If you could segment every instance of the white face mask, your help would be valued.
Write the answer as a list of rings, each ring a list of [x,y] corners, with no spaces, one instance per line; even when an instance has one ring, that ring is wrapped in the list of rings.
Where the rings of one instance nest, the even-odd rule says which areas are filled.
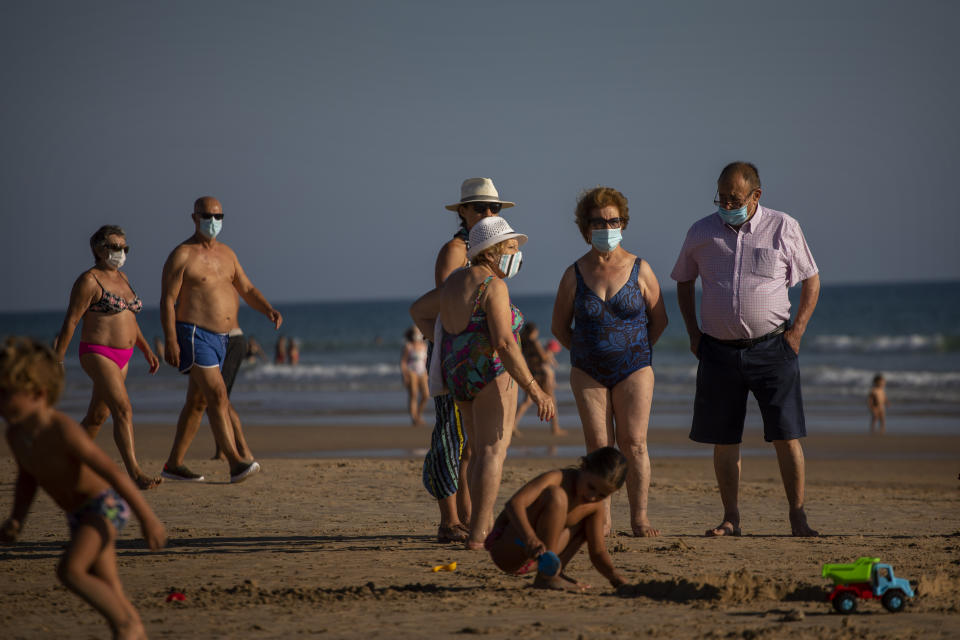
[[[511,278],[518,273],[522,264],[522,251],[518,251],[514,254],[504,254],[500,256],[498,267],[503,274],[505,279]]]
[[[222,229],[222,220],[217,220],[212,218],[208,220],[201,219],[199,223],[199,229],[201,234],[210,239],[215,239]]]
[[[110,251],[105,259],[106,264],[114,268],[119,269],[125,264],[126,257],[126,253],[122,251]]]

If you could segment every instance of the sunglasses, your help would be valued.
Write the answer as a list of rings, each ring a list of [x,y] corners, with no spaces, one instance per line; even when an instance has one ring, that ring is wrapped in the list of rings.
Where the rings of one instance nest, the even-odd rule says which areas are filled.
[[[224,215],[223,213],[200,213],[198,214],[202,219],[207,220],[214,219],[219,221],[223,219]]]
[[[588,220],[589,227],[592,229],[601,229],[612,228],[617,229],[622,227],[623,223],[623,219],[619,217],[609,219],[605,219],[600,217],[593,217]]]
[[[501,203],[487,202],[476,202],[471,205],[474,213],[479,214],[485,213],[489,209],[492,213],[497,214],[501,211],[502,207]]]
[[[129,253],[130,248],[128,245],[124,245],[118,244],[111,243],[103,245],[107,248],[112,251],[122,251],[126,254]]]

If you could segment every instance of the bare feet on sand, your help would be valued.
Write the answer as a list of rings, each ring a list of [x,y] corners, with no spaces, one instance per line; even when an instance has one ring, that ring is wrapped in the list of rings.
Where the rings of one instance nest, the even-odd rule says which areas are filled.
[[[793,537],[818,537],[819,533],[808,525],[806,515],[802,507],[795,510],[791,508],[789,518]]]
[[[734,524],[730,520],[726,520],[718,526],[712,529],[708,529],[705,533],[706,538],[707,537],[741,536],[742,532],[739,526]]]
[[[558,576],[548,576],[538,572],[533,583],[533,588],[556,590],[560,591],[581,592],[585,591],[589,585],[583,585],[568,577],[562,574]]]
[[[140,475],[142,476],[132,478],[139,489],[144,490],[148,490],[156,488],[163,482],[163,478],[160,476],[151,477],[146,475]]]
[[[653,527],[649,522],[645,522],[632,525],[633,537],[657,537],[661,534],[660,530]]]

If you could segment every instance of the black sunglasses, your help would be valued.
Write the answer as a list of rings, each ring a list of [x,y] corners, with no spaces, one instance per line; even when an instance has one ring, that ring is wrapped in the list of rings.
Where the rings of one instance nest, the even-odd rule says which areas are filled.
[[[589,227],[592,229],[604,229],[609,228],[618,229],[622,227],[623,223],[623,218],[617,217],[615,218],[605,219],[601,217],[593,217],[588,220]]]
[[[502,207],[501,203],[487,202],[477,202],[471,204],[474,213],[481,214],[485,212],[489,209],[492,213],[497,214],[501,211]]]
[[[118,244],[111,243],[103,245],[107,248],[112,251],[122,251],[126,254],[129,253],[130,248],[128,245],[124,245]]]
[[[200,213],[198,214],[202,219],[207,220],[214,219],[219,221],[223,219],[224,215],[223,213]]]

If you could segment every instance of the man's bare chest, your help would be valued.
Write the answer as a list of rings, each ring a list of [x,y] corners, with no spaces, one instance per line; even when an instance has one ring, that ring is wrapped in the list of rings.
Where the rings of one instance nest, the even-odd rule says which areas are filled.
[[[219,285],[232,282],[235,274],[235,269],[232,261],[223,256],[198,254],[192,257],[184,269],[184,284],[190,286],[205,287]]]

